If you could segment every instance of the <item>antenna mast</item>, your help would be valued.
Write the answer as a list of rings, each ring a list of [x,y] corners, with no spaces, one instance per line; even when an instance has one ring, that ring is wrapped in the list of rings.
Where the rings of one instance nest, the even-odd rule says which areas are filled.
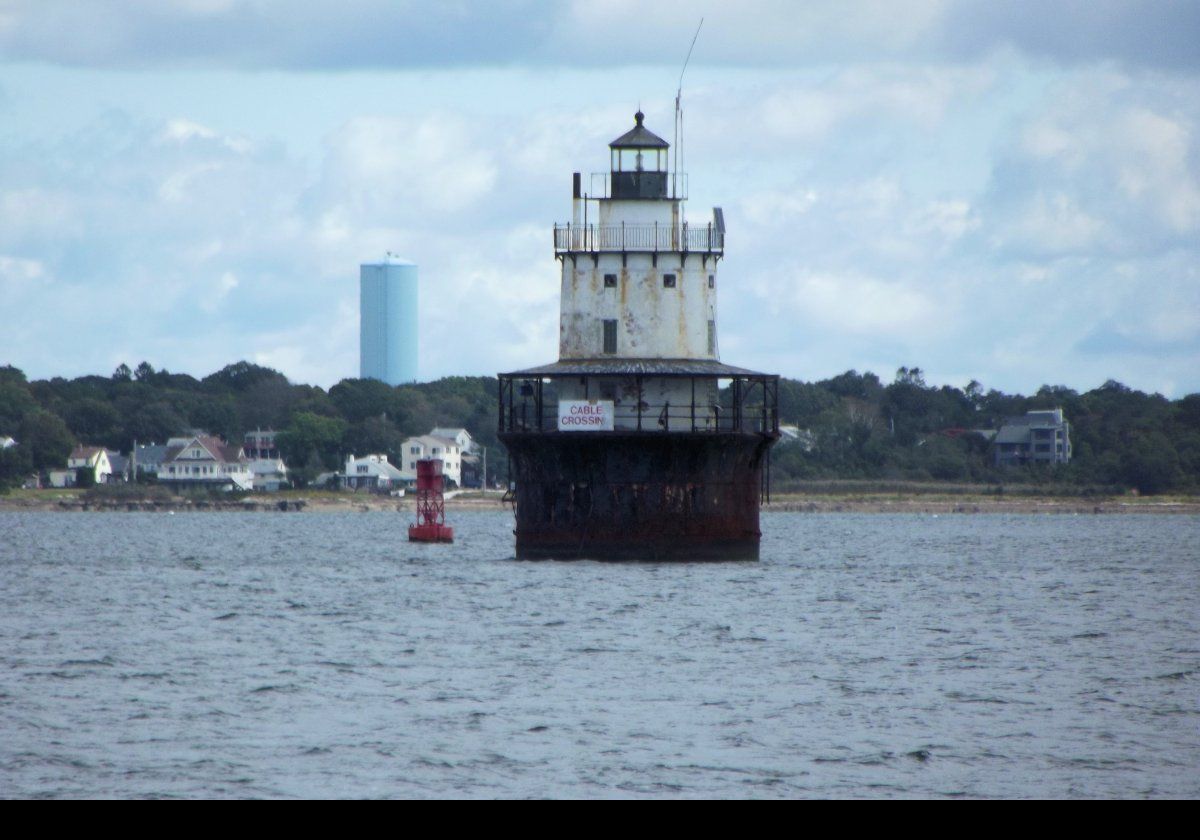
[[[672,179],[672,198],[678,198],[679,194],[677,181],[679,170],[679,163],[683,122],[681,99],[683,78],[693,50],[705,18],[701,17],[681,70],[675,100],[675,122],[674,171]]]

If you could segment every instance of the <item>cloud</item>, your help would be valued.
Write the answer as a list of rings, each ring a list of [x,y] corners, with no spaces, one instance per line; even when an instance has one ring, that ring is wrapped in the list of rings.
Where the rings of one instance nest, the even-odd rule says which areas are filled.
[[[323,70],[352,68],[482,66],[522,64],[567,66],[680,65],[698,19],[706,20],[696,62],[725,66],[776,67],[899,60],[967,62],[1005,47],[1065,64],[1113,61],[1152,67],[1195,69],[1198,63],[1193,34],[1200,30],[1200,7],[1190,2],[1161,2],[1149,6],[1111,0],[1011,0],[1001,3],[978,0],[850,0],[797,3],[787,0],[747,0],[736,7],[717,0],[666,0],[652,4],[624,0],[560,2],[549,0],[495,0],[485,3],[423,3],[394,0],[359,0],[351,4],[323,0],[105,0],[11,0],[0,13],[0,50],[15,59],[97,67],[221,67]]]
[[[1111,61],[1150,67],[1195,70],[1200,64],[1200,56],[1195,48],[1195,33],[1200,31],[1200,5],[1186,0],[1168,0],[1147,5],[1116,0],[1008,0],[1001,3],[973,0],[969,2],[948,3],[938,25],[937,48],[950,57],[969,58],[1007,44],[1029,55],[1069,64]]]
[[[1167,354],[1185,353],[1200,354],[1200,330],[1193,330],[1190,336],[1181,339],[1165,340],[1138,333],[1131,333],[1111,323],[1106,323],[1091,331],[1074,345],[1074,350],[1084,354],[1100,354],[1124,356],[1130,354],[1144,355],[1157,358]]]
[[[1159,77],[1136,77],[1106,70],[1074,72],[1051,86],[1038,109],[1026,115],[997,161],[988,195],[983,199],[985,227],[996,249],[1019,258],[1101,251],[1123,257],[1152,254],[1163,248],[1193,246],[1200,231],[1200,152],[1200,103],[1191,87],[1181,87]]]
[[[27,259],[0,254],[0,298],[4,299],[7,306],[14,306],[20,297],[48,279],[45,267],[39,260]]]
[[[784,272],[781,278],[786,294],[779,295],[779,283],[759,284],[756,290],[760,298],[780,307],[786,317],[821,326],[832,331],[875,336],[899,336],[938,329],[946,313],[924,294],[909,284],[863,276]]]
[[[336,205],[346,205],[356,214],[377,216],[386,210],[399,218],[412,217],[443,216],[476,204],[490,191],[496,180],[496,167],[490,151],[482,147],[464,122],[441,113],[416,120],[386,117],[364,117],[353,119],[328,140],[325,199]]]
[[[550,226],[570,218],[570,174],[605,168],[608,141],[628,128],[635,103],[627,82],[641,72],[623,68],[620,85],[607,69],[565,74],[496,70],[479,99],[480,76],[436,72],[387,75],[365,96],[359,74],[169,74],[168,94],[140,99],[147,74],[54,71],[72,83],[51,124],[25,103],[47,96],[35,73],[5,78],[22,121],[0,138],[0,278],[21,322],[0,336],[0,356],[37,376],[82,374],[137,360],[202,375],[242,357],[279,367],[294,380],[327,385],[358,372],[358,265],[392,250],[418,261],[422,287],[421,375],[484,374],[550,361],[557,353],[559,266],[550,250]],[[688,94],[687,158],[692,223],[706,223],[713,203],[725,207],[730,247],[719,268],[719,342],[726,362],[811,380],[857,367],[887,375],[900,365],[920,365],[932,382],[973,378],[1006,390],[1030,390],[1049,380],[1085,387],[1115,376],[1140,387],[1200,388],[1195,346],[1198,279],[1196,85],[1175,75],[1108,65],[1053,68],[1004,53],[954,65],[903,60],[893,51],[888,58],[825,68],[709,73]],[[187,15],[201,29],[270,6],[234,3],[162,7],[165,20]],[[946,20],[940,5],[930,4],[894,50],[913,50]],[[643,102],[651,128],[670,138],[671,100]],[[706,21],[722,39],[751,38],[752,21],[724,28]],[[136,342],[106,327],[122,316],[136,322]],[[334,109],[314,100],[313,89],[347,100]],[[253,119],[265,96],[274,103],[270,119]],[[647,9],[652,32],[667,11]],[[91,100],[121,103],[103,113]],[[394,102],[377,93],[395,83]],[[447,21],[463,7],[433,14]]]

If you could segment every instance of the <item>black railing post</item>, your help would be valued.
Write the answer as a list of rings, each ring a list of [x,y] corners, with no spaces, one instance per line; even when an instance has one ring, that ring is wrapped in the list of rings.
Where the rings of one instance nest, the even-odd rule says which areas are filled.
[[[643,400],[642,381],[640,376],[636,377],[637,401],[637,431],[642,431],[642,404]]]

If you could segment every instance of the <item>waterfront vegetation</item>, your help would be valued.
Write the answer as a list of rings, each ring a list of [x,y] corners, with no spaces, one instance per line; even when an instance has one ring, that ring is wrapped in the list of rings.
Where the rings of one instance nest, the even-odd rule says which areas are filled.
[[[966,388],[927,385],[919,368],[901,368],[887,385],[876,374],[851,371],[817,383],[782,379],[779,391],[780,422],[803,429],[802,439],[773,449],[770,477],[777,492],[921,492],[921,488],[956,486],[964,493],[1039,493],[1044,495],[1189,494],[1200,492],[1200,393],[1174,400],[1137,391],[1113,381],[1081,394],[1064,386],[1044,386],[1032,395],[1005,394],[972,381]],[[19,445],[0,451],[0,489],[19,485],[31,472],[63,467],[71,448],[79,442],[127,452],[134,441],[150,444],[198,427],[235,443],[253,429],[279,429],[278,445],[299,485],[311,483],[319,473],[340,468],[346,453],[383,452],[398,460],[404,439],[438,426],[465,427],[488,451],[491,480],[506,480],[506,459],[496,437],[496,380],[491,377],[453,377],[394,388],[376,380],[345,379],[329,389],[289,382],[280,372],[242,361],[200,379],[153,368],[145,361],[133,369],[121,364],[112,375],[28,381],[22,370],[0,367],[0,437],[12,436]],[[1070,423],[1074,455],[1070,465],[995,468],[987,440],[970,430],[995,429],[1007,418],[1030,410],[1061,407]]]

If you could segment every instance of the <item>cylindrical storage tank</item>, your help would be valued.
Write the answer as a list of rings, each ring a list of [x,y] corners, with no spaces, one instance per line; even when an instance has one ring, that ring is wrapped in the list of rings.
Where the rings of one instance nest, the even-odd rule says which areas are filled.
[[[360,268],[360,377],[380,380],[392,386],[417,381],[418,345],[418,272],[416,263],[393,257],[377,263],[362,264]]]

